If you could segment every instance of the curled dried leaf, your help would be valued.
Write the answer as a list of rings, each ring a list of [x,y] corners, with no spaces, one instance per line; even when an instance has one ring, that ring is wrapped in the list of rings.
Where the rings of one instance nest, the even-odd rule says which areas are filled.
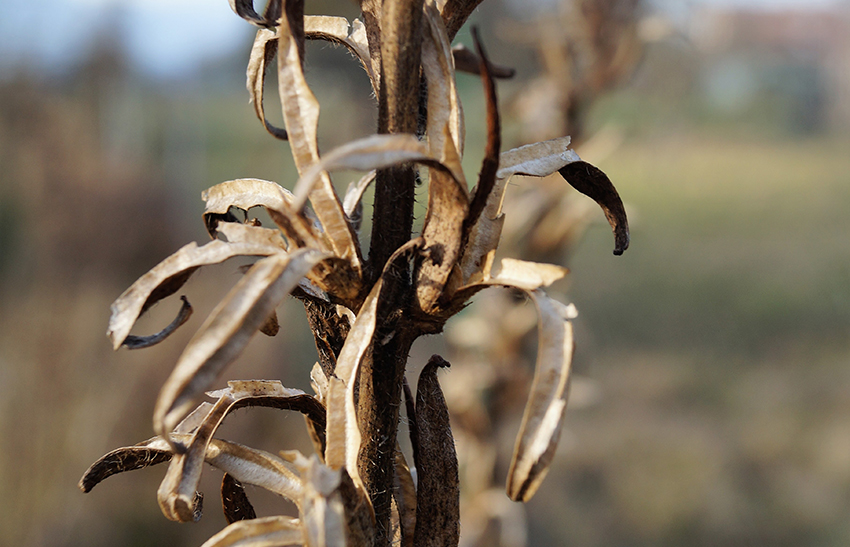
[[[548,176],[569,163],[580,160],[577,154],[568,148],[571,138],[567,136],[522,146],[505,152],[500,155],[497,178],[506,179],[515,174],[539,177]]]
[[[510,286],[529,291],[549,286],[554,282],[564,277],[569,272],[566,268],[556,265],[524,261],[515,259],[503,258],[500,262],[500,269],[489,283]]]
[[[174,456],[158,492],[159,502],[165,516],[173,520],[184,521],[194,518],[191,501],[198,486],[209,443],[227,415],[235,409],[250,406],[266,406],[284,409],[298,410],[318,421],[323,419],[323,409],[317,401],[301,391],[284,388],[279,381],[252,380],[254,381],[230,381],[227,388],[209,394],[219,398],[198,425],[185,450]],[[277,492],[291,498],[298,494],[297,479],[291,472],[286,477],[293,486],[289,491]],[[281,469],[280,474],[286,475],[285,469]]]
[[[463,279],[466,284],[488,279],[504,221],[502,206],[507,185],[511,177],[516,174],[539,177],[548,176],[569,163],[580,160],[577,154],[568,148],[570,141],[569,136],[527,145],[501,153],[499,157],[499,168],[496,174],[496,181],[488,197],[484,208],[477,221],[471,226],[468,240],[464,249],[461,267]]]
[[[416,422],[419,450],[416,459],[418,483],[414,545],[425,547],[457,546],[459,541],[460,503],[460,494],[458,472],[458,462],[450,426],[448,409],[437,378],[437,370],[450,364],[437,355],[433,355],[422,371],[417,385],[416,406]]]
[[[156,431],[166,437],[173,428],[195,405],[197,400],[218,376],[221,371],[238,355],[276,307],[298,284],[301,279],[322,260],[328,257],[327,253],[310,249],[303,249],[289,255],[276,254],[258,261],[213,311],[207,320],[187,346],[170,376],[161,390],[154,413],[154,423]]]
[[[372,170],[362,177],[357,181],[352,181],[347,189],[343,203],[344,210],[355,232],[359,233],[362,220],[362,197],[365,191],[368,187],[376,178],[376,171]]]
[[[250,101],[253,105],[257,116],[269,133],[279,139],[285,140],[288,138],[285,130],[269,123],[265,115],[263,102],[265,79],[267,67],[275,57],[277,50],[277,31],[262,29],[257,32],[250,55],[246,73],[247,79],[246,85],[249,91]]]
[[[228,181],[215,185],[202,193],[202,198],[206,203],[204,218],[209,233],[214,238],[218,232],[218,225],[224,227],[231,223],[220,223],[221,216],[227,214],[231,207],[244,210],[261,205],[269,214],[274,222],[297,247],[308,247],[330,251],[330,246],[324,241],[316,228],[318,221],[300,214],[295,214],[289,206],[293,198],[291,193],[274,182],[249,178]]]
[[[459,157],[463,155],[465,133],[463,112],[455,80],[454,65],[449,38],[442,20],[434,4],[426,3],[424,10],[426,26],[422,48],[422,68],[428,85],[428,101],[427,130],[430,152],[446,164],[446,156],[441,156],[448,147],[443,139],[452,138],[454,150],[448,154]],[[462,175],[456,171],[455,175],[462,180]]]
[[[230,475],[225,473],[222,480],[221,490],[222,506],[224,514],[229,525],[238,521],[256,519],[256,513],[241,483]]]
[[[295,198],[291,207],[295,210],[302,210],[308,197],[313,193],[321,181],[322,173],[342,169],[363,171],[382,168],[406,162],[425,161],[433,162],[433,158],[428,152],[427,147],[412,135],[407,134],[381,135],[373,135],[350,142],[329,152],[302,174],[294,189]]]
[[[303,545],[304,537],[302,524],[299,519],[282,516],[271,516],[236,522],[231,524],[205,542],[202,547],[283,547],[293,545]]]
[[[212,241],[200,247],[194,242],[183,247],[142,276],[132,285],[112,304],[109,325],[107,333],[113,343],[113,348],[118,349],[127,337],[133,325],[139,317],[154,304],[179,290],[188,279],[199,267],[219,263],[236,256],[266,256],[279,253],[280,249],[266,244],[248,243],[237,243],[231,244],[220,241]]]
[[[620,255],[628,248],[630,237],[627,217],[623,203],[616,189],[604,172],[587,162],[578,161],[569,164],[559,169],[561,175],[574,188],[597,202],[602,209],[614,233],[615,243],[613,254]]]
[[[490,64],[479,38],[477,28],[473,27],[472,31],[476,49],[480,57],[480,71],[485,90],[487,118],[487,143],[480,173],[474,196],[470,204],[468,213],[464,221],[462,245],[468,241],[470,230],[477,222],[487,203],[496,181],[496,174],[499,167],[499,157],[501,145],[501,130],[495,84],[490,71]]]
[[[530,394],[523,416],[516,442],[507,481],[507,494],[514,501],[527,501],[533,496],[546,474],[553,458],[561,430],[567,402],[571,364],[574,348],[572,320],[577,316],[573,305],[568,306],[551,299],[540,290],[528,291],[537,307],[539,316],[538,339],[538,356]]]
[[[318,145],[317,141],[319,106],[304,77],[298,30],[291,27],[288,17],[283,17],[278,30],[279,52],[278,56],[279,92],[295,165],[302,176],[306,170],[319,161]],[[358,275],[361,269],[359,243],[347,219],[327,173],[319,173],[319,183],[310,194],[310,200],[329,240],[335,255],[348,261]]]
[[[79,488],[84,492],[88,493],[98,484],[107,478],[115,474],[144,468],[166,462],[172,458],[172,454],[167,443],[157,436],[134,446],[118,448],[101,457],[88,468],[78,483]]]
[[[567,269],[556,265],[524,261],[507,258],[500,260],[500,267],[498,273],[485,280],[471,283],[459,288],[452,300],[449,310],[461,310],[467,300],[483,289],[490,286],[501,286],[520,289],[529,292],[545,287],[562,278],[568,273]]]
[[[207,463],[220,469],[242,483],[261,487],[298,503],[303,494],[301,480],[281,459],[262,451],[218,439],[210,439],[204,456]],[[112,451],[97,460],[85,473],[78,485],[84,492],[88,492],[101,481],[115,474],[155,465],[181,457],[183,454],[174,455],[172,445],[176,444],[180,446],[191,445],[194,436],[183,432],[173,434],[169,442],[158,436],[133,446],[120,448]],[[192,495],[192,513],[185,516],[190,520],[195,520],[198,503],[198,496]],[[206,403],[199,409],[205,411],[204,418],[209,415],[214,406]],[[176,427],[174,431],[192,429],[185,422]]]
[[[424,259],[419,262],[415,275],[416,297],[418,308],[428,314],[433,313],[443,305],[441,301],[451,297],[451,287],[446,291],[447,283],[452,272],[456,269],[460,257],[463,223],[468,211],[468,196],[465,182],[441,170],[431,168],[428,207],[423,227],[422,234],[426,246]],[[446,147],[446,165],[459,165],[459,158],[451,155],[455,150],[450,137],[444,140]]]
[[[168,337],[188,320],[192,313],[192,308],[185,296],[181,296],[182,306],[174,320],[167,326],[159,332],[149,336],[140,336],[128,335],[122,343],[122,346],[132,349],[137,349],[146,348],[158,344]]]

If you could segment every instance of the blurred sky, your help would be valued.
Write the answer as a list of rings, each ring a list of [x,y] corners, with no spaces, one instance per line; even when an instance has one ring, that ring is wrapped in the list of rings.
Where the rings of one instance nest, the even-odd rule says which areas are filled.
[[[16,2],[12,6],[12,0],[0,0],[3,15],[0,19],[0,79],[24,67],[33,72],[60,73],[72,66],[100,43],[98,39],[113,33],[120,39],[108,42],[122,44],[134,67],[147,76],[158,79],[169,79],[190,76],[199,64],[206,59],[214,58],[246,43],[252,31],[251,27],[233,14],[225,0],[186,0],[179,2],[164,0],[45,0],[38,2]],[[758,9],[819,9],[841,3],[837,0],[655,0],[652,4],[664,10],[674,11],[681,18],[681,10],[701,6],[731,6]],[[528,7],[527,0],[515,0]],[[544,6],[548,0],[538,0]]]

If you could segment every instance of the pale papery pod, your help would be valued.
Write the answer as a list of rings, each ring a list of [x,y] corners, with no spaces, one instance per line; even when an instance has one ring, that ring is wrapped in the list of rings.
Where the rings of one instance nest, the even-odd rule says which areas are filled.
[[[572,356],[574,351],[573,328],[571,320],[577,315],[574,305],[564,305],[550,298],[540,290],[528,291],[537,308],[539,317],[538,336],[538,353],[534,377],[515,446],[507,480],[507,494],[514,501],[527,501],[533,496],[549,469],[560,435],[567,403]]]
[[[365,27],[361,21],[354,19],[350,24],[344,17],[308,15],[304,17],[304,30],[307,39],[320,39],[344,45],[348,50],[358,58],[369,77],[375,91],[377,94],[377,81],[374,76],[372,69],[371,57],[369,52]]]
[[[277,31],[262,29],[257,32],[250,54],[246,74],[246,86],[249,92],[250,101],[253,105],[256,115],[270,134],[282,140],[287,140],[287,132],[269,123],[265,115],[263,101],[266,70],[269,63],[273,60],[277,50]]]
[[[258,486],[288,499],[298,504],[303,495],[303,486],[302,481],[287,465],[283,460],[267,452],[247,447],[239,444],[218,439],[211,439],[207,447],[206,454],[206,462],[215,467],[231,475],[242,483]],[[175,438],[179,441],[180,437]]]
[[[316,362],[311,370],[310,376],[311,378],[311,384],[318,400],[323,404],[325,404],[329,387],[328,386],[328,379],[318,362]]]
[[[275,254],[258,261],[213,311],[187,346],[160,392],[154,412],[154,428],[160,434],[166,437],[173,428],[195,405],[198,399],[210,386],[226,366],[235,359],[277,306],[298,284],[301,279],[322,260],[328,258],[329,254],[312,249],[302,249],[290,254]]]
[[[440,307],[442,298],[449,298],[452,294],[444,294],[447,283],[460,258],[463,224],[468,211],[469,199],[465,181],[458,179],[442,170],[431,168],[430,173],[428,207],[421,235],[425,241],[425,257],[421,262],[415,275],[416,299],[419,308],[429,314]],[[443,141],[445,148],[444,154],[446,166],[452,171],[459,170],[460,160],[450,137]]]
[[[199,247],[196,243],[189,243],[161,262],[131,285],[111,306],[111,314],[107,334],[112,341],[114,349],[118,349],[127,337],[138,317],[154,304],[160,300],[175,293],[199,267],[220,263],[236,256],[267,256],[281,252],[280,248],[263,243],[226,243],[222,241],[212,241]]]
[[[322,173],[341,169],[366,171],[374,169],[379,169],[406,162],[434,162],[435,158],[429,152],[428,147],[413,135],[407,134],[376,134],[346,143],[325,154],[318,162],[302,173],[294,188],[294,200],[291,207],[296,210],[301,210],[310,196],[321,182]]]
[[[505,191],[508,183],[513,175],[523,175],[539,177],[548,176],[572,162],[581,161],[573,150],[569,149],[570,137],[564,137],[527,145],[501,153],[499,157],[499,168],[496,174],[496,180],[483,211],[471,229],[461,262],[461,269],[465,284],[489,279],[495,251],[498,246],[504,219],[502,212]]]
[[[327,447],[324,459],[329,467],[336,469],[344,467],[359,490],[366,492],[358,469],[358,458],[362,440],[356,413],[354,394],[361,362],[371,343],[376,328],[377,308],[383,283],[380,278],[365,300],[354,322],[338,357],[334,377],[328,379],[327,418]]]
[[[278,55],[278,67],[279,91],[285,122],[296,167],[301,175],[319,160],[317,137],[318,127],[319,105],[305,80],[297,40],[292,34],[287,17],[281,17],[278,29],[279,50]],[[347,219],[327,173],[319,173],[319,183],[310,194],[310,200],[329,240],[335,255],[350,262],[352,269],[359,274],[361,268],[359,243]],[[295,207],[296,212],[302,207]]]
[[[433,155],[441,154],[445,148],[443,141],[447,136],[443,129],[444,125],[448,125],[448,134],[454,143],[457,155],[462,157],[465,136],[464,119],[460,99],[456,85],[453,57],[450,44],[442,18],[434,5],[426,2],[424,8],[424,18],[427,24],[424,34],[425,38],[422,45],[422,66],[428,85],[428,106],[427,129],[430,149]],[[445,162],[445,158],[439,158]]]
[[[321,463],[315,455],[308,458],[300,457],[294,462],[300,469],[304,482],[304,491],[299,508],[305,536],[305,545],[309,547],[346,547],[347,523],[344,503],[339,489],[342,481],[342,469],[334,469]]]
[[[168,519],[180,522],[191,522],[199,516],[194,505],[194,501],[204,462],[208,443],[226,413],[228,408],[233,402],[232,398],[225,396],[218,400],[192,437],[184,452],[175,454],[171,461],[167,472],[157,492],[158,502],[163,513]]]
[[[304,535],[301,521],[296,518],[281,516],[270,516],[235,522],[225,528],[205,542],[201,547],[280,547],[304,544]]]

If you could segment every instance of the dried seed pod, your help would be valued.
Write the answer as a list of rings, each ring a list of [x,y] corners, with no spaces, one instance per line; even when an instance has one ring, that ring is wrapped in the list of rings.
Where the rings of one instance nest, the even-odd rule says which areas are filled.
[[[414,543],[418,547],[453,547],[459,545],[460,495],[457,458],[449,420],[449,413],[437,377],[438,369],[450,364],[435,354],[421,371],[417,387],[416,404],[416,425],[419,449],[415,457],[418,481]]]

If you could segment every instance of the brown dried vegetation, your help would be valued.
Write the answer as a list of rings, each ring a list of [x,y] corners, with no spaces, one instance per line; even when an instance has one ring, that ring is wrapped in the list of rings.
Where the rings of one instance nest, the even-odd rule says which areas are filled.
[[[457,545],[459,538],[459,499],[458,462],[437,370],[448,363],[435,355],[419,377],[415,402],[408,396],[415,469],[410,468],[398,446],[398,419],[408,351],[416,337],[437,333],[480,289],[502,285],[524,291],[537,306],[539,329],[537,365],[507,477],[507,495],[521,502],[533,497],[551,462],[566,409],[576,309],[549,298],[543,289],[567,273],[561,266],[508,259],[493,267],[504,219],[502,208],[507,182],[516,174],[540,177],[559,172],[570,184],[600,203],[615,233],[615,255],[628,248],[628,227],[622,203],[608,178],[569,149],[569,136],[502,152],[494,76],[507,73],[491,66],[475,34],[477,53],[451,47],[451,40],[479,2],[449,1],[441,5],[413,0],[361,3],[363,21],[304,15],[303,0],[270,1],[262,16],[245,0],[230,0],[238,14],[259,28],[248,66],[248,88],[259,120],[274,137],[288,140],[300,176],[291,192],[271,181],[242,179],[221,183],[204,192],[204,221],[213,240],[203,245],[189,244],[161,262],[124,292],[113,305],[108,333],[115,347],[143,347],[161,341],[183,324],[191,309],[186,299],[179,317],[161,332],[146,338],[129,335],[137,319],[155,303],[178,292],[196,269],[237,256],[259,257],[192,337],[159,395],[154,412],[155,437],[134,446],[117,449],[94,463],[79,483],[85,492],[112,474],[170,462],[157,496],[164,516],[182,523],[200,519],[203,497],[197,490],[204,462],[225,471],[221,493],[228,526],[204,545],[384,546],[393,541],[412,546]],[[317,138],[319,106],[304,77],[304,40],[327,40],[346,46],[366,70],[378,100],[378,133],[320,155]],[[311,375],[313,395],[266,380],[230,381],[225,389],[210,391],[258,330],[272,335],[278,330],[275,309],[289,294],[303,301],[320,356]],[[229,412],[252,405],[294,410],[304,414],[317,453],[307,456],[293,450],[271,454],[214,437]],[[470,191],[460,163],[463,152],[464,120],[455,83],[455,67],[468,66],[472,55],[483,82],[487,106],[487,148],[476,186]],[[294,502],[299,515],[257,518],[241,484],[257,485]],[[263,108],[265,71],[276,58],[285,129],[268,123]],[[374,214],[368,254],[360,246],[361,199],[366,186],[375,182]],[[428,175],[428,209],[420,236],[413,238],[413,206],[417,177]],[[331,172],[339,169],[368,171],[340,200],[332,184]],[[277,229],[236,218],[254,207],[264,207]]]

